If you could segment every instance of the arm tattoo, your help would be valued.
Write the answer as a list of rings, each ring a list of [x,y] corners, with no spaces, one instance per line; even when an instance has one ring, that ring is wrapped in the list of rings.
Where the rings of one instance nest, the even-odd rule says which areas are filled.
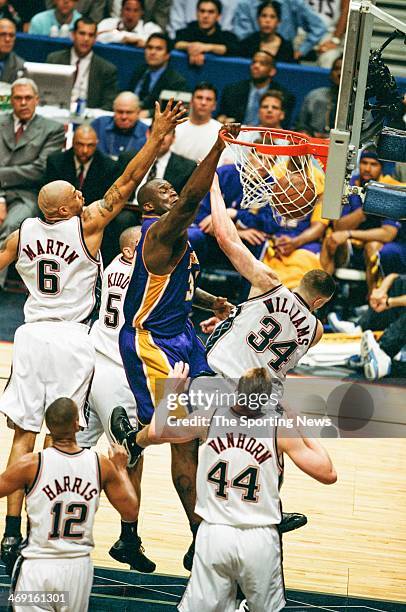
[[[93,215],[90,208],[88,207],[84,209],[83,214],[83,221],[87,221],[93,218]]]
[[[114,183],[109,189],[105,195],[104,199],[100,201],[100,205],[109,212],[113,211],[114,206],[122,202],[123,199],[120,190]]]

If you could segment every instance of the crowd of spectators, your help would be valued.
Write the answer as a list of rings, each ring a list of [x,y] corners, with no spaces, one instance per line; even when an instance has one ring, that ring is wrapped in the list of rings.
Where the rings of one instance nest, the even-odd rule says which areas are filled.
[[[28,216],[37,214],[36,198],[42,183],[64,178],[83,191],[87,203],[99,199],[127,162],[146,142],[156,102],[164,90],[191,92],[188,120],[167,136],[156,161],[145,180],[157,177],[170,181],[178,192],[213,144],[222,123],[233,121],[273,129],[290,128],[318,138],[328,138],[335,119],[342,63],[342,54],[349,0],[332,0],[327,3],[305,0],[264,1],[250,0],[43,0],[32,1],[0,0],[0,80],[12,84],[11,112],[0,116],[0,242]],[[406,271],[406,224],[364,214],[359,196],[351,195],[339,221],[330,223],[321,217],[324,182],[317,169],[317,204],[304,220],[283,220],[268,206],[258,210],[241,210],[242,186],[233,158],[226,152],[222,157],[218,171],[220,184],[229,214],[240,235],[253,253],[274,267],[287,287],[294,287],[303,272],[321,266],[330,272],[343,265],[367,270],[367,295],[374,295],[381,276]],[[46,62],[76,66],[71,101],[72,109],[78,99],[86,101],[87,107],[113,111],[75,129],[72,147],[65,151],[63,125],[35,113],[39,102],[36,84],[20,76],[25,61],[13,51],[17,32],[71,38],[72,47],[50,53]],[[202,81],[192,91],[185,76],[171,66],[171,50],[183,51],[191,65],[204,66],[207,54],[250,58],[250,78],[223,86],[221,96],[210,82]],[[278,62],[300,63],[305,58],[330,69],[330,86],[313,89],[305,98],[300,109],[295,109],[295,96],[278,82]],[[202,202],[196,222],[188,232],[203,267],[228,266],[213,237],[209,193]],[[99,56],[94,43],[130,45],[144,49],[144,62],[135,69],[125,92],[119,90],[117,67]],[[370,180],[395,184],[406,181],[406,163],[386,170],[372,147],[361,153],[357,171],[350,184],[363,186]],[[118,237],[122,230],[140,220],[134,193],[128,206],[106,232],[103,250],[106,265],[118,251]],[[253,131],[251,141],[259,134]]]

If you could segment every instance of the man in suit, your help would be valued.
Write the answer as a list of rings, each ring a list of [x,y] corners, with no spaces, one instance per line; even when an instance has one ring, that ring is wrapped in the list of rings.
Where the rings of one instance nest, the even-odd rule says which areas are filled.
[[[118,90],[117,79],[117,68],[112,64],[96,55],[92,50],[96,40],[97,25],[91,18],[83,17],[75,22],[72,35],[73,43],[73,48],[50,53],[47,58],[47,63],[71,65],[76,66],[76,73],[72,93],[72,103],[81,98],[85,100],[87,107],[112,110],[113,102]]]
[[[282,91],[285,101],[285,119],[283,125],[285,127],[290,125],[290,119],[295,103],[295,96],[284,88],[273,79],[277,72],[274,64],[274,60],[272,55],[266,51],[258,51],[253,57],[250,68],[251,78],[228,85],[224,87],[221,99],[218,120],[225,122],[235,121],[247,125],[259,125],[259,111],[261,96],[270,89]]]
[[[149,117],[153,114],[155,101],[159,100],[161,91],[166,89],[180,91],[188,91],[186,79],[180,74],[168,66],[172,44],[169,38],[166,34],[158,33],[154,33],[147,40],[144,53],[145,64],[137,68],[131,79],[130,86],[130,90],[135,92],[138,96],[141,102],[143,117]]]
[[[44,184],[57,180],[67,180],[83,193],[86,205],[102,198],[116,176],[116,163],[107,156],[97,150],[97,134],[90,125],[82,125],[75,131],[72,148],[64,152],[55,152],[48,157],[46,171],[44,179]]]
[[[15,23],[5,18],[0,20],[0,81],[11,83],[17,79],[19,75],[19,71],[23,70],[24,60],[13,51],[16,37],[16,28]]]
[[[51,152],[62,149],[64,142],[64,130],[63,125],[35,114],[39,101],[37,85],[30,79],[22,78],[17,80],[12,84],[11,103],[13,111],[0,118],[0,198],[7,208],[7,215],[0,227],[0,247],[8,235],[18,228],[25,219],[37,215],[37,196],[41,186],[47,158]],[[0,286],[4,285],[6,273],[2,273],[0,280]]]

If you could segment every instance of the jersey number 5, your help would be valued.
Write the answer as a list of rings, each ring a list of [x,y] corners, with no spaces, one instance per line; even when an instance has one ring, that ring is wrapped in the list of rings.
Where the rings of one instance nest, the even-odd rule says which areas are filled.
[[[259,468],[254,466],[249,466],[236,475],[231,481],[227,478],[228,466],[228,462],[220,460],[212,467],[207,476],[207,480],[216,486],[216,496],[224,500],[228,499],[228,493],[227,489],[231,487],[244,490],[244,492],[241,497],[242,500],[248,502],[258,502],[258,493],[260,489],[258,482],[259,478]]]
[[[106,306],[106,314],[104,318],[104,322],[107,327],[113,329],[117,328],[119,321],[119,310],[118,306],[114,306],[113,303],[121,301],[121,294],[109,293]]]
[[[71,503],[66,505],[65,508],[63,502],[56,502],[52,508],[51,513],[54,517],[51,531],[49,534],[49,539],[56,539],[60,538],[67,539],[79,539],[83,537],[85,531],[75,531],[73,527],[81,525],[86,521],[88,512],[88,506],[84,503]],[[62,514],[66,515],[62,518]]]

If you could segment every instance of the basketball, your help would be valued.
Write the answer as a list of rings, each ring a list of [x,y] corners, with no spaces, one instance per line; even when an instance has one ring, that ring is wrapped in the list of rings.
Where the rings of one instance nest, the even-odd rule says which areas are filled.
[[[285,173],[282,177],[277,179],[272,189],[272,207],[283,217],[289,219],[298,219],[303,217],[312,212],[317,199],[316,188],[310,179],[306,178],[299,172],[293,173]]]

